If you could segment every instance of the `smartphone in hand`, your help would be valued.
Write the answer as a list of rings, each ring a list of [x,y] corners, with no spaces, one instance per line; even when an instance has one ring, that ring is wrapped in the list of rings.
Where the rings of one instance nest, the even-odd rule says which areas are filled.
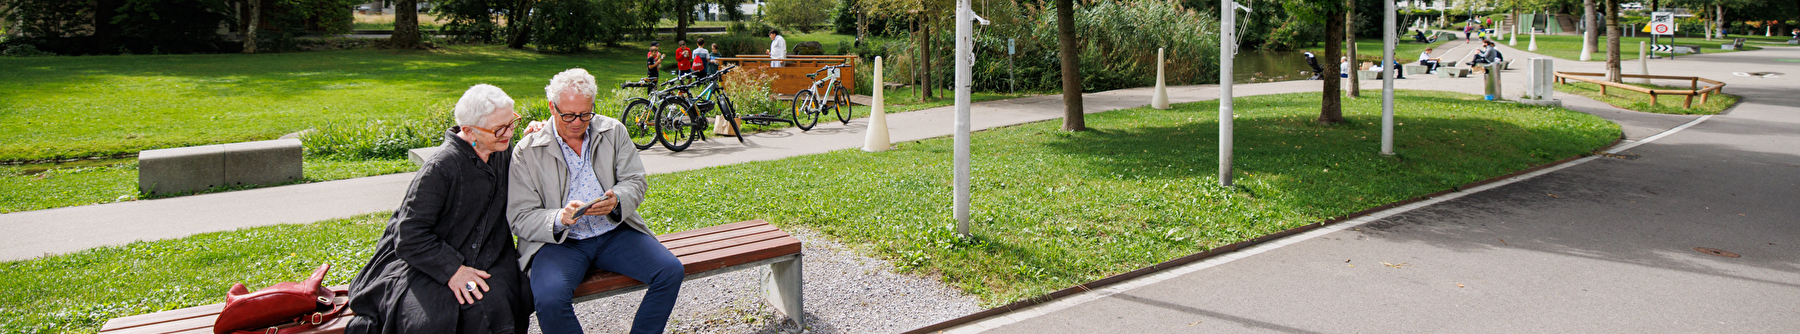
[[[609,195],[590,201],[586,204],[580,208],[571,215],[572,219],[578,219],[586,214],[593,206],[599,202],[604,200],[610,197],[612,195]]]

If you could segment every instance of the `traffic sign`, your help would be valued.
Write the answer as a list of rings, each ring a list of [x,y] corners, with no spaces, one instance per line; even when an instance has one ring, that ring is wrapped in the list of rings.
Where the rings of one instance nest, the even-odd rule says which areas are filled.
[[[1655,35],[1673,35],[1676,29],[1672,12],[1653,12],[1648,27],[1649,32]]]

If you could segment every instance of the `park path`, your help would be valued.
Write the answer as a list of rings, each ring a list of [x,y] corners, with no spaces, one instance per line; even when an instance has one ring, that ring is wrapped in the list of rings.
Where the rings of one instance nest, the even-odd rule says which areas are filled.
[[[1041,304],[963,323],[947,333],[1172,333],[1177,332],[1288,333],[1428,332],[1438,333],[1792,333],[1800,326],[1800,253],[1800,123],[1800,47],[1766,47],[1759,51],[1682,56],[1677,60],[1651,60],[1653,75],[1696,76],[1728,82],[1724,91],[1744,97],[1738,105],[1719,115],[1704,118],[1592,110],[1592,100],[1560,96],[1573,107],[1624,124],[1628,138],[1608,156],[1591,156],[1526,175],[1387,210]],[[1555,61],[1560,70],[1600,72],[1604,62]],[[1735,72],[1778,72],[1777,77],[1739,76]],[[1504,46],[1508,55],[1525,54]],[[1683,124],[1670,130],[1670,120]]]
[[[0,230],[9,231],[0,237],[0,261],[25,259],[135,241],[177,238],[195,234],[277,224],[304,223],[393,210],[400,202],[413,177],[413,172],[379,176],[199,195],[0,214]],[[746,145],[725,137],[697,143],[684,152],[670,152],[660,148],[642,151],[646,167],[654,174],[819,153],[861,147],[867,127],[866,117],[846,125],[822,121],[814,130],[802,132],[792,128],[748,135]],[[1061,118],[1062,106],[1059,94],[975,103],[972,107],[972,128],[976,130]],[[954,107],[943,107],[888,115],[891,138],[895,143],[952,135]],[[1626,125],[1628,135],[1647,135],[1686,121],[1689,117],[1649,115],[1621,111],[1587,99],[1566,98],[1571,109],[1598,114]],[[1084,94],[1084,108],[1091,113],[1148,105],[1152,88],[1136,88]],[[1471,78],[1442,79],[1422,75],[1396,81],[1397,88],[1441,90],[1478,94],[1482,92],[1481,80]],[[1283,82],[1234,85],[1236,96],[1318,91],[1320,81],[1289,81]],[[1217,99],[1217,85],[1169,87],[1171,102],[1178,103]],[[1523,70],[1506,72],[1506,90],[1515,96],[1523,87]],[[1364,80],[1364,93],[1379,96],[1380,81]],[[1528,54],[1516,51],[1507,53],[1523,60]]]

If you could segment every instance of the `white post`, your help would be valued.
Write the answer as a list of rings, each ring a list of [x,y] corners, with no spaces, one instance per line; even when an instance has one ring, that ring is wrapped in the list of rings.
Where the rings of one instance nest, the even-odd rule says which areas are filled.
[[[882,152],[892,148],[887,123],[885,119],[884,94],[883,57],[876,56],[873,71],[873,90],[872,105],[869,125],[865,138],[865,145],[862,150],[868,152]]]
[[[969,236],[970,202],[971,139],[970,134],[970,100],[972,57],[972,16],[970,0],[958,0],[956,13],[955,70],[955,103],[956,109],[954,151],[954,215],[958,223],[958,235]]]
[[[1516,36],[1518,32],[1518,18],[1515,17],[1512,25],[1511,26],[1512,31],[1508,35],[1509,39],[1510,37],[1508,45],[1511,46],[1516,46]]]
[[[1156,67],[1157,71],[1156,83],[1152,97],[1151,106],[1156,109],[1166,110],[1171,108],[1165,83],[1164,67],[1166,63],[1164,49],[1159,47]]]
[[[1233,120],[1232,81],[1233,60],[1235,52],[1235,8],[1233,0],[1221,0],[1220,13],[1221,17],[1220,40],[1220,61],[1219,80],[1220,84],[1219,99],[1219,181],[1221,186],[1228,187],[1233,186],[1232,174]]]
[[[1382,69],[1387,73],[1381,73],[1382,83],[1382,134],[1380,154],[1385,155],[1393,155],[1394,84],[1393,80],[1397,73],[1403,72],[1400,66],[1396,66],[1395,55],[1395,49],[1397,40],[1395,22],[1395,10],[1393,1],[1383,1],[1385,9],[1384,16],[1384,39]]]
[[[1535,52],[1539,49],[1536,42],[1536,35],[1535,31],[1531,31],[1530,40],[1528,46],[1528,51]]]
[[[1640,47],[1639,60],[1641,68],[1640,74],[1645,75],[1649,75],[1647,61],[1648,59],[1646,42],[1640,40]],[[1647,84],[1650,83],[1648,78],[1643,78],[1636,82]]]

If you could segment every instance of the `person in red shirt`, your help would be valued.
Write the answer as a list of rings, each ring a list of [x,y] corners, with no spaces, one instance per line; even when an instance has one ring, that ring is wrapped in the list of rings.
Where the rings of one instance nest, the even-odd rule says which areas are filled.
[[[677,59],[676,63],[677,67],[678,76],[683,75],[688,75],[691,71],[691,63],[692,59],[691,50],[686,45],[684,40],[678,40],[678,48],[675,50]]]

